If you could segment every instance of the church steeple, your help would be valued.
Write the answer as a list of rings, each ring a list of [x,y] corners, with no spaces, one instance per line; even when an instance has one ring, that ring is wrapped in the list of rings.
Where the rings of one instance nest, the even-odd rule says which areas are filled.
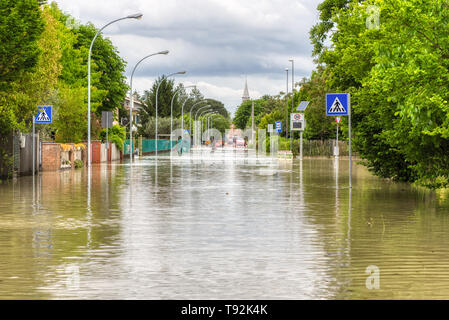
[[[245,77],[245,86],[243,94],[242,101],[243,102],[250,100],[249,92],[248,89],[247,80]]]

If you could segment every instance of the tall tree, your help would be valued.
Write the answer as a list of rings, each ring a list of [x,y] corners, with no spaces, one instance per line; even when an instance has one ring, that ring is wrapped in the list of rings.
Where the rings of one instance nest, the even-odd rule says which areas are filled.
[[[26,126],[25,122],[31,117],[30,105],[26,105],[26,109],[22,109],[26,100],[27,96],[21,92],[20,80],[22,80],[25,74],[34,72],[39,62],[41,51],[39,44],[39,40],[44,29],[44,24],[37,0],[4,0],[0,2],[0,34],[0,130],[1,136],[11,132],[11,130],[21,128],[25,130]]]

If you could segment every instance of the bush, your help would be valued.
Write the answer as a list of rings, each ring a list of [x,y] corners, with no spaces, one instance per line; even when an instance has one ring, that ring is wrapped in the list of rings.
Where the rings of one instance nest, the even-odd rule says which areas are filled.
[[[77,159],[77,160],[74,161],[74,163],[75,169],[82,168],[84,165],[83,161]]]
[[[124,142],[126,138],[126,130],[125,128],[118,125],[113,125],[113,127],[109,129],[108,136],[109,141],[110,141],[116,144],[116,145],[120,151],[123,151],[123,148]],[[103,129],[100,134],[100,138],[103,143],[106,142],[106,129]]]

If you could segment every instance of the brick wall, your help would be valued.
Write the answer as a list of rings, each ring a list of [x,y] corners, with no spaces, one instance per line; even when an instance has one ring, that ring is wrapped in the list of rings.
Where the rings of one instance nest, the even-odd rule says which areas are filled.
[[[59,144],[55,143],[43,142],[42,145],[42,171],[56,171],[60,169],[61,165],[61,148]]]

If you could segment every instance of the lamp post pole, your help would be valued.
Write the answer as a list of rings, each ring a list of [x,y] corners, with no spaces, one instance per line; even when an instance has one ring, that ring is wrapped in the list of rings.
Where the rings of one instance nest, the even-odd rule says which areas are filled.
[[[196,111],[194,119],[194,123],[196,123],[197,129],[196,127],[195,134],[198,138],[198,132],[196,131],[200,130],[201,132],[201,126],[198,125],[197,120],[196,121],[199,111],[203,110],[203,109],[211,107],[211,105],[208,105],[204,106],[200,108]]]
[[[177,90],[176,91],[173,96],[171,102],[170,122],[170,150],[173,146],[172,145],[172,141],[173,123],[173,104],[175,96],[179,93],[182,88],[181,88]],[[184,87],[184,89],[193,87],[197,87],[194,85],[190,86]],[[183,105],[183,107],[185,103],[188,99],[188,98],[184,101]]]
[[[211,128],[211,117],[215,114],[217,113],[215,111],[211,111],[207,113],[206,112],[207,126],[208,133]]]
[[[200,119],[201,117],[200,124],[200,136],[201,146],[202,144],[202,139],[203,127],[205,127],[207,125],[207,121],[203,126],[203,121],[206,120],[207,120],[207,115],[214,111],[210,110],[206,109],[207,110],[203,110],[200,114]],[[203,113],[204,113],[204,117],[203,114]]]
[[[189,117],[189,134],[191,134],[191,128],[192,130],[191,121],[191,115],[193,108],[201,103],[207,103],[207,99],[204,99],[196,103],[190,108]],[[183,107],[182,109],[182,114],[183,112]],[[183,106],[184,108],[184,105]],[[183,125],[183,122],[182,123]]]
[[[92,49],[95,41],[98,36],[105,28],[114,23],[122,20],[129,19],[141,19],[143,15],[140,13],[138,13],[114,20],[110,22],[104,26],[97,32],[92,41],[89,49],[88,60],[88,147],[87,145],[88,153],[88,162],[86,166],[91,167],[92,160],[91,137],[91,59]]]
[[[292,63],[292,105],[291,112],[293,112],[294,108],[294,59],[293,59],[288,60]],[[292,131],[290,131],[290,151],[292,151],[293,140],[294,132]]]
[[[288,124],[289,126],[288,119],[288,86],[288,73],[289,69],[287,68],[285,69],[286,73],[286,77],[287,81],[286,82],[286,121],[285,125],[286,135],[286,139],[288,139]]]
[[[130,116],[129,121],[130,143],[130,161],[132,164],[133,158],[133,136],[132,132],[133,120],[134,99],[133,90],[133,77],[136,69],[141,62],[148,58],[152,56],[162,54],[162,55],[166,55],[170,52],[167,50],[151,54],[146,56],[139,61],[135,66],[133,69],[130,80],[130,99],[129,97],[130,103]]]
[[[161,84],[168,78],[175,75],[180,74],[184,74],[187,72],[183,71],[179,71],[181,72],[172,73],[165,77],[163,77],[159,84],[158,84],[156,92],[156,98],[155,96],[156,101],[156,105],[155,103],[156,109],[155,130],[155,155],[157,159],[158,149],[158,92]]]

